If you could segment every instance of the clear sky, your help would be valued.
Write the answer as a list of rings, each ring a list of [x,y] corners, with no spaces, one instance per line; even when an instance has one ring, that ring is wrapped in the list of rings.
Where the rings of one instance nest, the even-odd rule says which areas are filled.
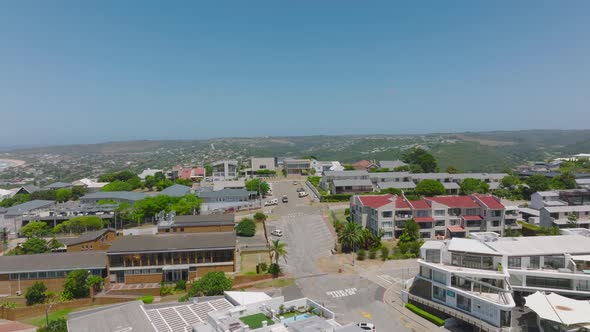
[[[84,143],[132,139],[180,139],[237,136],[382,133],[389,134],[548,128],[590,128],[590,1],[391,1],[118,1],[41,1],[0,1],[0,145]]]

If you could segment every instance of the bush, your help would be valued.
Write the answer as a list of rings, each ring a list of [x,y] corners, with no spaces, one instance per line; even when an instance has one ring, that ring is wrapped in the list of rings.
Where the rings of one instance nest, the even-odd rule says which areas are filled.
[[[371,248],[369,252],[369,259],[376,259],[377,255],[377,249],[375,248]]]
[[[35,282],[32,286],[28,288],[25,294],[26,301],[26,305],[28,306],[36,304],[44,303],[47,298],[47,288],[44,283],[40,282]]]
[[[445,320],[432,314],[427,312],[420,308],[410,303],[408,303],[404,305],[407,308],[411,311],[420,316],[428,320],[438,326],[442,326],[445,324]]]
[[[236,227],[236,234],[239,236],[248,237],[252,237],[255,235],[256,231],[256,224],[253,219],[247,218],[243,218]]]
[[[275,263],[272,263],[269,265],[268,272],[274,275],[278,275],[279,274],[281,270],[279,265]]]
[[[259,268],[262,274],[263,273],[264,273],[268,271],[268,264],[264,262],[263,262],[259,264]]]
[[[67,320],[64,318],[61,318],[50,321],[48,325],[40,328],[36,331],[39,332],[67,332]]]
[[[64,298],[71,300],[72,299],[85,298],[89,297],[90,293],[90,288],[87,283],[88,275],[89,277],[88,271],[84,270],[76,270],[70,272],[66,277],[63,294]]]
[[[346,216],[350,215],[350,208],[345,208],[344,213],[345,217]]]
[[[187,283],[186,280],[178,280],[175,285],[175,289],[181,291],[186,291],[186,287]]]
[[[143,301],[144,304],[149,304],[153,303],[154,299],[154,296],[150,295],[145,295],[147,296],[142,296],[135,299]]]
[[[224,272],[218,271],[213,272],[209,272],[197,281],[193,283],[188,293],[188,297],[201,296],[210,296],[223,295],[224,291],[231,290],[233,284],[232,280],[225,276]]]
[[[332,195],[326,195],[321,197],[321,201],[324,202],[348,202],[352,196],[351,194],[336,194]]]
[[[360,249],[359,251],[358,249],[357,256],[357,260],[362,261],[366,258],[366,251],[364,249]]]
[[[160,296],[163,296],[172,295],[174,292],[175,287],[171,286],[167,286],[161,285],[160,292]]]
[[[387,247],[383,246],[380,250],[381,252],[381,258],[384,262],[385,261],[388,259],[389,255],[389,249]]]

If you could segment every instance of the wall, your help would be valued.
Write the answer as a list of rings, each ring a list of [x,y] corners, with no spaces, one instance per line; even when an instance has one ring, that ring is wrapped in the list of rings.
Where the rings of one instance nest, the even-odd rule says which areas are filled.
[[[37,282],[43,282],[49,291],[54,292],[59,292],[63,291],[64,278],[57,278],[53,279],[46,279],[24,280],[20,280],[20,289],[23,295],[27,289]],[[19,280],[7,280],[8,275],[2,275],[2,279],[0,279],[0,294],[9,294],[14,297],[19,289]]]
[[[101,298],[89,298],[74,300],[66,302],[53,304],[50,313],[58,310],[70,308],[79,308],[88,306],[112,304],[132,301],[135,299],[99,297]],[[8,308],[0,307],[0,318],[4,319],[13,320],[44,315],[48,305],[41,304],[43,305],[38,305],[27,307]]]
[[[125,275],[125,283],[128,284],[133,284],[152,283],[159,283],[161,282],[163,278],[162,273],[161,273],[156,274],[134,275]]]
[[[94,241],[85,242],[73,245],[67,247],[67,252],[91,251],[105,251],[109,248],[116,237],[116,233],[113,231],[108,231],[105,235]],[[91,246],[92,249],[83,248],[83,246],[88,247],[86,246]]]
[[[224,266],[213,266],[201,267],[197,267],[197,274],[198,278],[203,276],[209,272],[220,271],[227,272],[225,273],[233,272],[235,271],[234,266],[235,265],[228,265]]]
[[[176,230],[176,232],[171,228],[168,233],[195,233],[218,232],[234,232],[234,225],[219,225],[217,226],[178,226],[174,227]],[[165,229],[159,229],[158,232],[161,233],[166,233]],[[184,231],[179,230],[183,227]]]

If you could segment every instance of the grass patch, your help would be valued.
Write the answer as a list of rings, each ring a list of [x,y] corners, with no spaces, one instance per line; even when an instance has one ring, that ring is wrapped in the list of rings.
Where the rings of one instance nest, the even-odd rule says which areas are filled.
[[[268,326],[272,325],[275,323],[273,321],[267,318],[264,314],[260,313],[259,313],[257,314],[256,314],[239,318],[244,324],[248,325],[250,329],[257,329],[262,327],[262,321],[266,321]]]
[[[408,303],[404,305],[407,308],[411,311],[420,316],[424,318],[438,326],[442,326],[445,324],[445,320],[439,317],[427,312],[420,308],[410,303]]]
[[[154,296],[150,295],[145,295],[147,296],[142,296],[135,299],[143,301],[144,304],[149,304],[153,303],[154,299]]]
[[[56,320],[62,318],[66,318],[69,313],[73,311],[72,307],[67,309],[63,309],[54,311],[49,313],[48,317],[50,322],[51,321]],[[46,318],[44,313],[43,315],[30,318],[26,319],[28,320],[23,320],[23,322],[36,326],[40,327],[46,325]]]
[[[259,262],[267,263],[267,265],[270,265],[270,261],[269,256],[267,251],[261,251],[257,252],[242,252],[240,256],[241,258],[241,275],[256,275],[256,266]]]
[[[286,287],[293,284],[295,279],[291,278],[286,278],[282,279],[278,279],[270,280],[255,284],[255,288],[259,289],[270,288],[272,287],[277,288],[281,288]]]

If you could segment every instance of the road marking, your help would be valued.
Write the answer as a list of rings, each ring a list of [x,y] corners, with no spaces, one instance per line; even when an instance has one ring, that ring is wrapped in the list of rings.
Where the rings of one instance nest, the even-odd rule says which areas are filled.
[[[347,288],[349,289],[338,290],[326,292],[326,294],[332,297],[333,298],[348,297],[346,296],[356,295],[357,288]]]
[[[361,311],[362,316],[366,318],[367,319],[372,319],[372,315],[370,313],[363,311]]]

